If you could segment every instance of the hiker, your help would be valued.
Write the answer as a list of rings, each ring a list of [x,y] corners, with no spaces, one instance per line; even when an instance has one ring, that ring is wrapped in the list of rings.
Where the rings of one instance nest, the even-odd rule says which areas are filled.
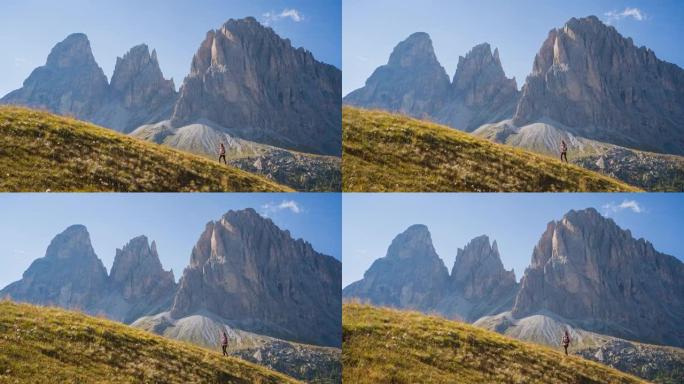
[[[561,145],[560,147],[561,153],[560,157],[561,163],[565,157],[566,164],[567,162],[568,164],[567,153],[567,146],[564,140],[561,140]]]
[[[227,353],[228,339],[227,335],[224,330],[222,333],[222,339],[221,344],[222,348],[223,356],[227,356],[229,354]]]
[[[562,339],[562,344],[564,348],[566,356],[568,355],[568,348],[570,343],[570,339],[568,331],[566,330],[564,335]]]
[[[227,165],[225,156],[226,152],[225,147],[223,143],[220,143],[219,156],[219,162],[220,164],[222,158],[225,165],[226,163]]]

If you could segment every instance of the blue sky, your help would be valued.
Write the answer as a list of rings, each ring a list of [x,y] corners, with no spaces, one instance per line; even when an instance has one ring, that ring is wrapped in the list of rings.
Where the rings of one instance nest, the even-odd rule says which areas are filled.
[[[508,76],[515,76],[520,88],[531,71],[534,57],[551,29],[562,26],[570,17],[581,17],[595,15],[614,26],[623,36],[632,37],[637,45],[645,45],[654,50],[658,57],[684,67],[684,51],[680,47],[684,31],[684,1],[672,0],[601,1],[589,0],[518,0],[514,1],[496,0],[467,1],[463,0],[343,0],[343,95],[362,86],[375,68],[386,63],[394,46],[414,32],[423,31],[431,35],[438,58],[451,78],[455,71],[459,56],[464,55],[476,44],[487,42],[500,50],[501,61]]]
[[[392,239],[412,224],[426,224],[430,230],[436,251],[451,270],[458,249],[466,245],[472,238],[484,234],[497,241],[504,266],[508,269],[514,268],[518,281],[531,260],[532,252],[548,222],[561,219],[563,215],[571,209],[595,208],[601,213],[610,217],[624,229],[629,229],[636,238],[642,237],[651,242],[658,251],[684,259],[684,244],[681,237],[684,226],[684,194],[621,194],[615,193],[593,194],[584,193],[510,194],[505,193],[487,194],[444,194],[424,193],[420,194],[344,194],[343,199],[343,287],[354,281],[359,280],[375,259],[384,257]]]
[[[96,60],[110,79],[118,56],[122,56],[134,45],[146,43],[157,51],[163,73],[167,77],[173,77],[177,88],[189,71],[191,60],[208,30],[218,28],[230,18],[254,17],[272,27],[281,37],[290,39],[295,47],[303,46],[312,52],[317,59],[341,68],[341,0],[144,0],[93,1],[89,0],[3,0],[0,16],[0,96],[20,87],[23,81],[35,67],[43,65],[51,48],[71,33],[82,32],[88,35]]]
[[[111,269],[116,248],[120,248],[132,238],[144,234],[151,240],[156,240],[161,261],[165,269],[173,268],[177,280],[190,259],[191,251],[207,222],[218,219],[229,210],[251,207],[272,219],[280,228],[289,230],[294,238],[302,238],[310,242],[315,250],[341,259],[341,195],[333,193],[317,194],[313,193],[285,194],[280,193],[180,194],[79,194],[0,194],[0,262],[0,288],[19,279],[33,260],[44,256],[46,249],[53,237],[72,224],[82,224],[87,227],[95,250],[107,269]]]

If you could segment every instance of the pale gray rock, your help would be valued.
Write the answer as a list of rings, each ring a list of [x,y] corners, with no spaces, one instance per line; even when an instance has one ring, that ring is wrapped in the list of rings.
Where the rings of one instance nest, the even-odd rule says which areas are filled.
[[[184,126],[202,120],[209,120],[234,132],[243,139],[304,152],[341,156],[341,71],[333,66],[317,61],[308,50],[292,47],[289,40],[280,38],[272,29],[261,25],[252,17],[239,20],[230,19],[220,29],[209,31],[193,59],[190,73],[184,80],[172,117],[175,126]]]
[[[680,326],[684,315],[684,264],[674,257],[656,251],[652,244],[643,239],[635,239],[628,230],[624,230],[617,226],[613,220],[603,217],[593,207],[579,211],[570,211],[559,221],[550,222],[534,250],[530,266],[525,272],[512,313],[517,318],[524,317],[543,311],[554,313],[589,331],[643,342],[676,346],[684,346],[684,329]]]
[[[535,58],[532,73],[527,79],[513,121],[519,127],[547,118],[564,125],[575,135],[631,148],[684,155],[684,131],[680,128],[684,120],[684,70],[676,65],[658,59],[652,50],[634,45],[632,39],[621,36],[614,27],[605,25],[595,16],[577,19],[572,17],[562,28],[552,29]]]
[[[218,221],[208,223],[192,252],[190,263],[184,272],[170,313],[173,318],[178,319],[206,311],[223,318],[243,330],[302,343],[340,347],[341,341],[341,263],[332,257],[316,252],[308,242],[293,239],[288,231],[281,230],[269,219],[262,217],[252,209],[229,211]]]
[[[89,234],[83,225],[75,225],[69,227],[53,239],[47,249],[44,257],[35,260],[23,274],[22,279],[7,286],[0,293],[0,297],[5,297],[16,301],[44,305],[57,306],[69,309],[75,309],[94,314],[99,312],[97,304],[106,292],[108,285],[107,271],[93,250],[90,240]]]

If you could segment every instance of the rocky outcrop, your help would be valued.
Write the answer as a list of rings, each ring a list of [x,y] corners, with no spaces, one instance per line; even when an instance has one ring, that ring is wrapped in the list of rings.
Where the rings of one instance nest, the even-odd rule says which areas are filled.
[[[171,316],[176,319],[199,313],[208,312],[225,319],[241,329],[283,339],[318,345],[341,346],[341,263],[332,257],[316,252],[310,244],[300,239],[294,240],[288,231],[281,230],[269,219],[264,218],[251,209],[240,211],[229,211],[218,221],[208,223],[192,252],[190,264],[185,270],[171,309]]]
[[[496,48],[492,54],[490,44],[484,43],[476,46],[464,57],[460,57],[457,69],[452,82],[436,58],[430,37],[427,33],[420,32],[412,35],[394,48],[387,65],[378,68],[367,80],[365,86],[348,94],[343,100],[347,104],[365,108],[376,108],[404,114],[415,117],[428,119],[470,132],[483,124],[510,118],[513,114],[518,96],[517,86],[515,80],[506,78]]]
[[[129,132],[144,124],[160,121],[170,116],[177,96],[173,80],[166,80],[161,71],[155,50],[150,54],[148,45],[142,44],[130,49],[122,58],[118,56],[110,87],[111,98],[120,104],[122,121],[111,121],[108,126],[124,132]],[[112,116],[109,120],[114,120],[118,116]]]
[[[53,239],[47,249],[44,257],[34,261],[24,273],[22,279],[4,288],[0,293],[0,297],[8,297],[13,300],[43,305],[57,306],[69,309],[78,309],[92,314],[99,312],[98,303],[107,290],[108,280],[106,269],[93,250],[90,240],[89,234],[83,225],[75,225],[68,228]]]
[[[449,101],[443,109],[437,113],[437,121],[469,132],[486,123],[504,120],[513,115],[518,99],[517,80],[506,78],[499,56],[499,52],[496,48],[493,53],[488,42],[476,46],[464,57],[459,57],[459,62],[451,86]]]
[[[584,137],[636,149],[684,155],[684,131],[680,128],[684,118],[684,70],[676,65],[659,60],[649,48],[635,46],[632,39],[621,36],[615,28],[604,24],[594,16],[578,19],[572,18],[561,28],[551,30],[535,58],[532,72],[522,89],[522,95],[513,120],[516,125],[522,126],[547,118],[566,126],[572,133]]]
[[[122,321],[128,323],[142,316],[160,312],[169,308],[176,290],[176,284],[172,271],[165,271],[160,261],[154,240],[150,245],[146,236],[140,236],[131,240],[121,249],[117,249],[109,280],[109,293],[114,295],[123,300],[124,312],[121,317]],[[113,312],[114,306],[109,305],[109,313]]]
[[[108,83],[105,75],[94,59],[89,41],[86,35],[79,33],[68,36],[65,40],[57,44],[50,53],[44,66],[36,68],[24,82],[22,88],[11,92],[2,98],[0,102],[6,104],[17,104],[37,108],[47,109],[53,112],[65,115],[71,115],[84,120],[95,120],[100,109],[107,103],[108,95]]]
[[[344,99],[345,103],[352,105],[371,109],[376,108],[400,113],[420,118],[429,118],[442,108],[448,96],[450,83],[447,73],[437,60],[430,37],[427,33],[419,32],[413,34],[396,46],[393,51],[387,64],[376,69],[366,82],[365,86],[348,94]]]
[[[47,60],[46,65],[35,69],[25,81],[23,87],[10,93],[1,99],[0,103],[21,105],[37,108],[43,108],[55,113],[71,116],[123,132],[129,132],[140,125],[164,119],[170,116],[177,95],[172,80],[165,80],[161,72],[155,51],[150,54],[147,46],[143,44],[132,48],[122,59],[118,57],[111,85],[96,62],[86,35],[78,33],[69,36],[53,48]]]
[[[430,234],[426,226],[422,225],[413,225],[394,239],[388,249],[385,257],[375,260],[369,269],[365,272],[362,280],[353,283],[344,288],[343,295],[349,298],[358,298],[368,301],[374,305],[411,309],[427,312],[436,307],[442,299],[444,293],[448,288],[449,273],[443,262],[437,254],[433,246]]]
[[[185,78],[172,117],[175,126],[182,126],[204,120],[209,120],[234,132],[241,138],[257,142],[305,152],[341,156],[341,71],[334,67],[317,61],[308,50],[292,47],[289,40],[280,38],[272,29],[262,26],[253,18],[249,17],[241,20],[229,20],[220,29],[209,31],[193,59],[190,74]]]
[[[681,320],[684,316],[684,263],[671,256],[656,251],[652,244],[642,239],[634,239],[629,231],[619,228],[613,221],[602,216],[593,208],[580,211],[570,211],[559,221],[550,222],[534,250],[531,263],[521,281],[521,287],[511,314],[519,318],[546,311],[562,316],[584,329],[598,333],[644,342],[677,346],[684,346],[684,332],[681,327]]]
[[[473,321],[486,314],[497,313],[511,308],[518,288],[513,271],[506,271],[501,262],[496,243],[490,244],[487,236],[481,236],[474,239],[463,249],[459,249],[457,257],[450,275],[442,260],[435,252],[428,229],[423,225],[414,225],[395,238],[389,248],[385,257],[375,260],[362,279],[347,286],[343,291],[344,297],[361,299],[375,305],[417,310],[428,313],[437,312],[447,317]]]
[[[631,342],[619,339],[615,339],[599,346],[584,348],[575,353],[590,360],[605,364],[622,371],[638,376],[655,383],[677,383],[684,382],[684,349],[663,347]]]
[[[496,241],[490,244],[488,236],[482,235],[471,240],[463,249],[459,248],[450,277],[451,291],[475,305],[467,312],[466,320],[473,321],[486,314],[497,313],[511,308],[518,289],[514,271],[507,271],[502,264]]]

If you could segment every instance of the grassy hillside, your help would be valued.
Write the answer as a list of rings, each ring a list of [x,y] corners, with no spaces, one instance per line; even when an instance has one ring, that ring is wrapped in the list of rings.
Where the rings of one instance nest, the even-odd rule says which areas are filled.
[[[606,176],[572,165],[564,164],[553,158],[489,141],[448,127],[385,112],[364,110],[351,107],[343,107],[343,191],[511,191],[637,191],[638,189]]]
[[[19,107],[0,106],[0,187],[0,191],[146,191],[284,191],[289,189],[266,179],[198,156],[128,137],[117,132],[80,121],[43,112]]]
[[[602,365],[574,356],[565,356],[561,351],[519,341],[467,324],[412,312],[386,309],[350,303],[343,304],[343,380],[358,383],[390,382],[395,383],[552,383],[642,383],[639,379]]]
[[[87,316],[74,312],[2,301],[0,305],[0,383],[260,383],[287,383],[296,381],[276,372],[232,357],[224,357],[216,352],[161,337],[117,323]]]

